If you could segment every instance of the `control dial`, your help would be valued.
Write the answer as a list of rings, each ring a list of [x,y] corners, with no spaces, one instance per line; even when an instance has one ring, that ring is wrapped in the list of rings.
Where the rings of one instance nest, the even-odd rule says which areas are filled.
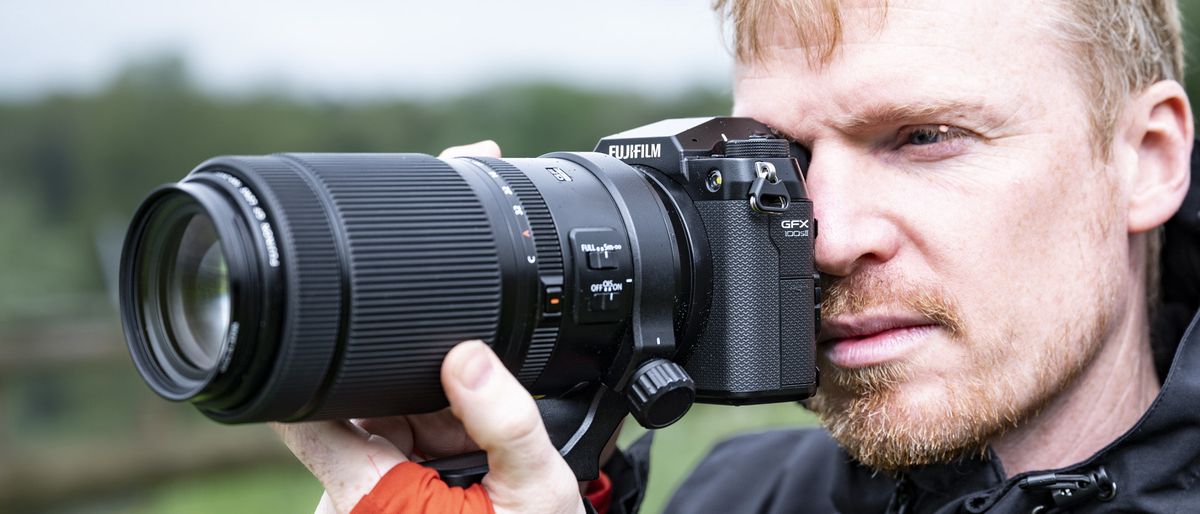
[[[732,158],[757,158],[761,159],[772,158],[786,158],[790,156],[789,144],[787,140],[768,137],[764,135],[755,135],[748,139],[726,141],[725,152],[725,157]]]
[[[689,410],[695,399],[695,384],[683,368],[674,362],[664,359],[652,359],[643,364],[633,375],[627,393],[627,397],[631,405],[630,411],[636,420],[643,426],[650,429],[663,428],[675,422]]]

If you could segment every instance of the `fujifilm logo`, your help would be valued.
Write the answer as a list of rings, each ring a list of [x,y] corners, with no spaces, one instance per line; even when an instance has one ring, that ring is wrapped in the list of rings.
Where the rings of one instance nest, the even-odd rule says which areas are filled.
[[[613,145],[609,147],[609,155],[622,160],[628,159],[651,158],[657,158],[661,157],[661,143],[656,143],[652,144],[640,143],[639,144]]]

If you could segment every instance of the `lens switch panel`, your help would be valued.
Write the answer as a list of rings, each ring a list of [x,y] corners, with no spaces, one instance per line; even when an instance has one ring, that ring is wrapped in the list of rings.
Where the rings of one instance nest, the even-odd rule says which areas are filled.
[[[576,321],[580,324],[613,322],[623,319],[630,311],[633,291],[632,260],[624,234],[611,228],[576,228],[570,232],[570,242],[574,259],[575,293],[578,301],[574,302]]]

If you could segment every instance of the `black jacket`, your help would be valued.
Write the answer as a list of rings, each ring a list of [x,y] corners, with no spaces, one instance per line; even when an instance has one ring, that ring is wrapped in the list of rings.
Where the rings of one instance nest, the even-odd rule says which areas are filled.
[[[1153,329],[1156,344],[1156,363],[1165,382],[1156,400],[1133,428],[1087,460],[1066,468],[1021,474],[1007,479],[995,455],[913,470],[898,478],[875,472],[853,461],[823,429],[782,430],[738,437],[718,445],[681,486],[665,510],[669,513],[884,513],[1008,513],[1105,512],[1200,513],[1200,329],[1196,310],[1200,300],[1200,161],[1194,153],[1192,163],[1192,187],[1179,213],[1167,225],[1162,260],[1162,302]],[[615,501],[610,514],[636,513],[647,474],[650,437],[645,437],[605,467],[614,482]]]

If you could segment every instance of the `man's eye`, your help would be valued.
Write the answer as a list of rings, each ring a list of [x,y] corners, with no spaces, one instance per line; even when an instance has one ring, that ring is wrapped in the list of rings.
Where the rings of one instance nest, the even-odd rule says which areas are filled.
[[[960,138],[966,135],[965,130],[945,125],[926,125],[922,126],[907,127],[901,131],[900,140],[901,146],[906,145],[911,145],[922,146],[936,144],[955,139]]]

